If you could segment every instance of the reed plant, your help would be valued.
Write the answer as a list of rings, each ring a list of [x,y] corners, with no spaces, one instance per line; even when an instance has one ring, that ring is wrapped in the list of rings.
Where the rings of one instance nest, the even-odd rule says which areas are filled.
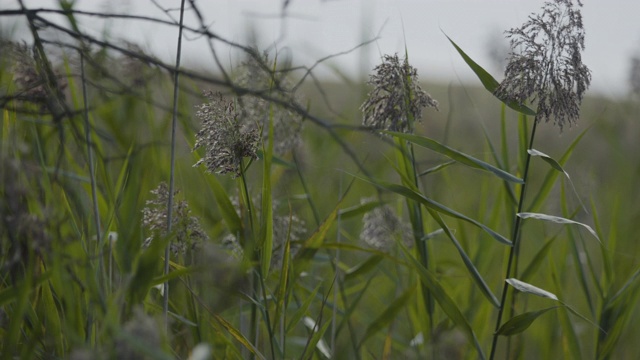
[[[34,44],[0,42],[1,168],[0,241],[0,358],[237,359],[490,358],[622,358],[635,356],[640,275],[637,244],[638,156],[633,132],[638,105],[633,98],[618,102],[586,96],[592,74],[581,58],[586,36],[579,1],[549,0],[521,26],[505,32],[512,46],[503,80],[499,82],[453,40],[448,40],[483,86],[446,87],[419,81],[430,73],[411,64],[409,47],[401,54],[383,54],[368,78],[353,86],[319,81],[314,72],[327,58],[308,68],[291,66],[278,52],[225,40],[210,30],[196,1],[182,2],[179,21],[78,11],[72,3],[61,1],[56,9],[30,9],[20,0],[15,10],[0,10],[0,16],[25,16]],[[83,21],[96,15],[175,26],[178,39],[175,63],[167,64],[133,44],[95,37],[81,28]],[[181,39],[196,35],[207,40],[217,75],[182,67]],[[224,66],[216,47],[221,41],[243,55],[234,66]],[[67,24],[51,21],[49,14],[62,15]],[[182,22],[189,11],[199,26]]]

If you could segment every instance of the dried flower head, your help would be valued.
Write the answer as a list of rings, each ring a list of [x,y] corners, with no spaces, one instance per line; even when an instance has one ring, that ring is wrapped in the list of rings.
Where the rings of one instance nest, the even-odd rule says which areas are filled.
[[[274,134],[274,152],[281,156],[301,143],[301,131],[304,117],[279,104],[275,104],[255,95],[248,94],[239,98],[242,120],[247,126],[256,126],[261,129],[263,142],[267,142],[269,120],[273,118]],[[261,56],[254,54],[247,59],[240,67],[241,74],[237,81],[239,86],[250,89],[288,103],[300,102],[290,88],[290,84],[286,76],[286,72],[273,71],[266,53]]]
[[[542,14],[532,14],[522,26],[506,32],[512,49],[505,74],[505,78],[496,91],[498,98],[523,104],[527,100],[537,102],[537,121],[554,119],[554,123],[562,129],[565,124],[573,125],[579,117],[579,107],[585,91],[590,86],[591,74],[587,66],[582,63],[581,52],[584,48],[584,30],[580,11],[574,5],[572,0],[555,0],[546,2],[542,9]],[[582,5],[578,0],[578,6]]]
[[[438,109],[438,102],[422,89],[418,84],[417,70],[409,64],[406,58],[401,63],[396,53],[394,56],[384,55],[382,63],[374,68],[374,72],[367,83],[375,87],[369,94],[367,100],[360,106],[363,113],[363,125],[375,129],[381,129],[409,133],[413,132],[413,122],[421,120],[421,115],[423,107],[433,107]]]
[[[63,90],[67,87],[64,77],[59,75],[57,71],[51,69],[51,75],[47,77],[47,72],[45,68],[50,69],[52,65],[42,58],[25,43],[5,42],[2,47],[3,55],[6,51],[13,63],[12,74],[13,72],[13,79],[19,91],[14,96],[17,100],[38,105],[41,112],[48,112],[56,115],[60,110],[60,105],[57,101],[64,101],[65,95]]]
[[[173,202],[172,228],[176,233],[175,241],[172,241],[170,248],[173,254],[184,254],[188,248],[192,248],[201,242],[206,241],[208,238],[200,226],[198,218],[191,215],[187,202],[183,200]],[[162,181],[157,188],[151,191],[154,196],[154,198],[146,202],[146,206],[143,210],[143,226],[150,234],[142,245],[147,248],[155,238],[166,235],[167,229],[167,210],[169,191],[167,184]],[[178,194],[177,190],[174,195]]]
[[[371,211],[366,213],[363,218],[363,227],[360,236],[360,240],[372,247],[378,250],[387,251],[398,241],[402,241],[405,246],[412,246],[412,233],[410,225],[400,219],[389,205],[385,205],[376,208]],[[367,198],[364,202],[369,201]]]
[[[45,86],[46,82],[43,74],[38,71],[33,52],[26,43],[16,43],[10,42],[6,47],[14,63],[12,71],[13,75],[13,79],[21,93],[17,97],[22,100],[41,103],[47,98],[47,92]]]
[[[257,154],[259,135],[256,128],[242,123],[239,118],[233,102],[224,99],[221,94],[215,94],[211,91],[203,93],[211,102],[200,105],[196,115],[202,122],[202,128],[196,135],[196,141],[193,151],[204,146],[206,155],[193,166],[204,164],[209,173],[231,173],[234,178],[241,175],[242,160],[246,157],[257,159]]]

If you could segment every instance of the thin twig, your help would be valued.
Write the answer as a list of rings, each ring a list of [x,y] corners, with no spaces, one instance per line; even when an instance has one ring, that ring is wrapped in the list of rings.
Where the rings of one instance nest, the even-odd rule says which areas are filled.
[[[174,76],[174,86],[172,127],[171,140],[171,149],[170,172],[169,190],[167,210],[167,234],[171,233],[172,224],[173,202],[175,175],[175,158],[176,138],[178,97],[179,93],[179,72],[181,56],[182,40],[182,27],[184,16],[184,10],[185,0],[182,0],[181,4],[180,21],[180,25],[178,35],[178,39],[176,61]],[[167,280],[164,284],[163,310],[165,326],[165,331],[168,331],[168,318],[169,296],[169,285]],[[164,260],[164,274],[169,274],[169,269],[170,243],[165,247]]]

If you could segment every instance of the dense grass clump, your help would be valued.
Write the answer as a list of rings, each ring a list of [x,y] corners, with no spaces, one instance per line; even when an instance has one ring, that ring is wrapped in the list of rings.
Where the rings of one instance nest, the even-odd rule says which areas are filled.
[[[578,2],[551,0],[519,28],[506,32],[513,46],[504,80],[500,83],[450,38],[450,42],[484,87],[426,84],[417,76],[429,73],[411,63],[410,53],[384,55],[369,77],[353,84],[321,82],[311,70],[278,62],[278,54],[227,41],[208,30],[195,1],[180,10],[195,13],[199,26],[170,22],[182,39],[182,31],[208,39],[217,68],[215,76],[180,67],[180,44],[175,64],[167,64],[131,45],[93,37],[79,26],[89,15],[62,1],[59,9],[0,11],[0,16],[26,16],[33,43],[0,42],[0,103],[3,117],[0,138],[0,358],[148,359],[334,358],[338,359],[625,358],[637,354],[639,277],[638,255],[640,154],[636,143],[638,102],[587,96],[591,73],[581,59],[585,34]],[[214,45],[221,41],[243,54],[243,61],[228,67],[221,64]],[[65,26],[49,20],[51,13],[65,16]]]

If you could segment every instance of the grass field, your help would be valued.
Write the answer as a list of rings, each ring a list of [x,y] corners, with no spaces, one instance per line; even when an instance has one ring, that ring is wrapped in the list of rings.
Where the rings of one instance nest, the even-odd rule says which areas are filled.
[[[84,40],[75,42],[60,56],[47,41],[33,48],[5,41],[0,49],[0,98],[2,102],[0,212],[0,342],[2,359],[35,358],[201,359],[205,358],[368,359],[584,358],[613,359],[632,358],[638,353],[638,326],[640,202],[639,102],[636,98],[608,99],[586,93],[577,123],[560,130],[550,122],[538,122],[532,147],[528,146],[535,118],[509,108],[482,85],[419,83],[440,104],[417,113],[398,104],[412,131],[391,132],[363,127],[363,104],[374,87],[363,80],[340,83],[306,81],[294,88],[304,72],[284,71],[274,59],[248,50],[246,63],[237,65],[228,76],[191,73],[186,69],[179,74],[135,52],[127,56]],[[409,91],[405,106],[423,95],[405,72],[400,77]],[[223,99],[202,94],[209,90],[222,92]],[[510,250],[514,249],[514,267],[508,267]]]

